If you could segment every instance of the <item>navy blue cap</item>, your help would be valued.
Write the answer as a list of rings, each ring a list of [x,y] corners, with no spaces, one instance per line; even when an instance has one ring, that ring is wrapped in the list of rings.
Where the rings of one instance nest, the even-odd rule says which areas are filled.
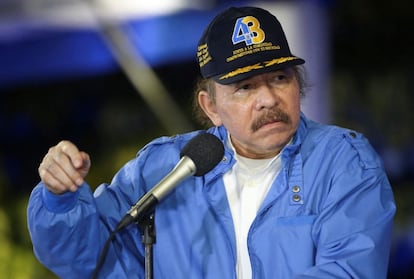
[[[267,11],[263,9],[255,7],[231,7],[216,16],[205,30],[198,44],[197,58],[199,63],[201,74],[203,78],[212,78],[217,82],[223,84],[230,84],[247,78],[257,74],[273,71],[287,67],[306,63],[303,59],[291,54],[285,34],[280,23],[276,17]]]

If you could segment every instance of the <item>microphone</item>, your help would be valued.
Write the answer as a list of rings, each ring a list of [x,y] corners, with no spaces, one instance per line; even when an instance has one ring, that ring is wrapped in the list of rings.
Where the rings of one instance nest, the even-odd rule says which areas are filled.
[[[171,172],[166,175],[163,179],[148,192],[133,206],[130,209],[119,223],[115,231],[118,231],[133,222],[138,222],[153,210],[157,204],[183,180],[191,176],[202,176],[214,168],[222,159],[224,155],[224,147],[221,141],[215,136],[209,133],[202,133],[191,139],[183,148],[180,153],[181,158]]]

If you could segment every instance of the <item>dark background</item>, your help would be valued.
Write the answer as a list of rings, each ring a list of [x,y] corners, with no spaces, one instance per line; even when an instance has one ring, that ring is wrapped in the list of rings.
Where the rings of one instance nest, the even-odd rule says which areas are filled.
[[[8,278],[54,278],[52,274],[42,268],[33,255],[26,225],[26,205],[31,190],[38,181],[37,167],[50,146],[62,139],[69,139],[91,155],[93,165],[87,181],[92,185],[110,181],[113,174],[147,142],[153,138],[168,133],[137,92],[123,72],[119,69],[102,74],[28,82],[0,88],[0,273],[9,274]],[[328,1],[327,9],[331,35],[331,54],[330,91],[333,123],[363,132],[383,159],[396,197],[398,210],[396,218],[388,278],[413,278],[412,266],[414,262],[414,194],[414,128],[413,72],[412,67],[414,60],[412,37],[414,23],[410,1]],[[176,102],[191,121],[190,97],[198,71],[195,61],[189,60],[154,67],[155,71]],[[198,125],[191,122],[195,129]],[[9,65],[2,64],[3,69]]]

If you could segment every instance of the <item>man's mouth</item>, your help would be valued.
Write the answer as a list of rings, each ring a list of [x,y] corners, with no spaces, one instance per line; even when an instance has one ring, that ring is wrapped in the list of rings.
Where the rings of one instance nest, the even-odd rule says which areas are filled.
[[[255,121],[253,123],[251,129],[254,132],[258,130],[262,127],[266,125],[278,122],[289,123],[290,119],[288,115],[279,109],[274,110],[270,111],[263,115]]]

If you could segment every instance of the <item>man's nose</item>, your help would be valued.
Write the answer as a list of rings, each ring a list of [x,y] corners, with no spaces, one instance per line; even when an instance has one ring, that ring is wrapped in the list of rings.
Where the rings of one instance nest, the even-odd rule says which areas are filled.
[[[279,100],[279,97],[276,89],[266,84],[264,84],[257,88],[256,101],[255,107],[258,111],[264,108],[269,108],[273,107],[278,104]]]

